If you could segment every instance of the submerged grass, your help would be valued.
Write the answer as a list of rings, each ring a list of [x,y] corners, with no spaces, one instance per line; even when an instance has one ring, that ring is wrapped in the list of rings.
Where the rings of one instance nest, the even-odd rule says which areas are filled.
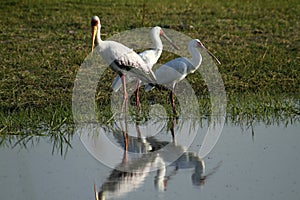
[[[65,155],[70,147],[72,147],[70,141],[73,137],[74,129],[72,118],[71,110],[67,107],[63,105],[55,106],[48,105],[47,107],[41,108],[37,108],[29,107],[22,109],[10,111],[4,110],[0,110],[0,146],[4,146],[13,148],[17,147],[26,148],[36,145],[40,141],[41,137],[45,137],[46,135],[48,141],[53,144],[52,153],[60,153],[61,155]]]
[[[222,64],[219,69],[225,85],[228,99],[227,106],[227,114],[233,123],[251,119],[262,121],[275,115],[283,119],[299,119],[300,69],[300,39],[299,35],[300,25],[300,5],[298,1],[294,0],[287,2],[282,0],[276,1],[215,1],[198,1],[194,0],[184,1],[137,1],[133,0],[105,1],[86,1],[80,0],[68,1],[51,0],[47,1],[33,0],[28,1],[4,0],[0,6],[0,48],[1,52],[0,65],[0,135],[30,135],[56,133],[64,129],[63,124],[72,124],[71,103],[72,91],[76,74],[81,64],[90,51],[91,46],[90,31],[90,18],[94,15],[100,16],[102,23],[102,35],[104,39],[122,31],[143,27],[149,27],[158,25],[164,28],[170,28],[186,34],[193,38],[198,38],[221,60]],[[111,70],[107,70],[104,78],[99,85],[96,99],[99,106],[99,121],[104,122],[111,118],[110,105],[111,81],[115,74]],[[207,94],[207,89],[200,75],[196,73],[188,77],[188,81],[192,86],[200,100],[200,109],[203,115],[208,115],[210,107],[209,101],[205,98]],[[146,102],[150,97],[162,103],[168,110],[167,91],[155,91],[149,94],[142,93],[142,101]],[[164,63],[169,59],[164,55],[159,62]]]

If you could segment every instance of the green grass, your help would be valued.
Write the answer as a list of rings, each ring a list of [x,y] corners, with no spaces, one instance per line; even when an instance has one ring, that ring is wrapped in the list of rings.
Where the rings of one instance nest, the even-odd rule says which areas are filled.
[[[0,4],[0,48],[1,52],[0,63],[0,87],[1,133],[19,134],[28,126],[39,126],[40,122],[48,124],[53,128],[57,127],[63,122],[72,123],[71,106],[72,90],[77,71],[85,58],[91,51],[90,24],[90,17],[97,14],[102,20],[102,35],[104,39],[122,31],[143,27],[149,27],[158,25],[164,28],[170,28],[186,34],[193,38],[198,38],[221,60],[222,64],[219,69],[225,84],[228,101],[228,116],[246,115],[249,111],[253,117],[272,115],[268,104],[273,102],[277,111],[282,109],[293,116],[299,115],[300,73],[300,38],[299,34],[300,26],[300,5],[298,1],[294,0],[288,2],[284,1],[224,1],[209,0],[199,1],[194,0],[186,1],[139,1],[129,0],[109,1],[60,1],[56,0],[50,1],[31,0],[25,1],[4,1]],[[104,107],[109,106],[110,87],[111,81],[115,74],[111,70],[107,70],[103,82],[99,86],[96,97],[98,104]],[[189,76],[188,80],[199,97],[207,95],[207,89],[200,75],[196,73]],[[145,94],[141,99],[145,101],[151,95],[155,95],[155,99],[161,99],[166,103],[166,91],[160,92]],[[294,98],[296,103],[286,107],[284,98]],[[237,104],[236,99],[244,99],[244,104]],[[167,61],[167,56],[161,58],[161,63]],[[256,97],[256,93],[267,94]],[[247,101],[255,98],[258,102]],[[210,110],[203,110],[204,115]],[[110,116],[108,111],[103,116]],[[47,113],[40,116],[36,113]]]

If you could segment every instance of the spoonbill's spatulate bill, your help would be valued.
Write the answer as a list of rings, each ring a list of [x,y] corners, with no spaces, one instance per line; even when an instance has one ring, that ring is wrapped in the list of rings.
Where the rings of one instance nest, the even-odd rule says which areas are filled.
[[[211,52],[207,50],[201,42],[201,41],[197,39],[194,39],[190,41],[188,45],[188,49],[191,55],[192,55],[192,59],[190,59],[183,57],[177,58],[170,61],[166,63],[161,66],[155,71],[155,75],[157,80],[157,84],[159,84],[169,86],[172,88],[170,95],[170,98],[174,114],[176,114],[174,99],[174,92],[176,83],[177,83],[185,78],[189,73],[193,73],[198,69],[201,64],[202,60],[202,56],[199,51],[198,48],[202,48],[203,49],[215,59],[218,64],[220,64],[220,62]],[[149,91],[154,88],[155,84],[150,83],[145,86],[145,91]]]

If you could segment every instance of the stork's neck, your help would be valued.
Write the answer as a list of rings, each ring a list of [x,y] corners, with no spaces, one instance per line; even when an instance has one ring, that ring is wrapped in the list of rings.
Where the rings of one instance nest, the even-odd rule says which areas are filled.
[[[102,26],[98,25],[96,36],[95,41],[94,43],[96,43],[93,45],[97,46],[101,43],[99,42],[102,42],[100,33],[101,27]]]
[[[190,53],[192,56],[191,62],[195,70],[196,69],[197,69],[200,65],[202,61],[202,57],[197,47],[195,47],[191,45],[189,45],[188,49]]]

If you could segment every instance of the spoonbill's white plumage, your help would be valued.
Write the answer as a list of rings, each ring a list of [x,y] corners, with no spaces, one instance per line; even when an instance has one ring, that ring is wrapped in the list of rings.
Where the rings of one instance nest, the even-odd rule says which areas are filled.
[[[152,49],[146,50],[140,53],[139,54],[140,57],[147,63],[149,68],[152,69],[152,67],[156,64],[162,53],[163,47],[163,45],[160,36],[164,37],[175,49],[179,49],[172,41],[164,32],[161,27],[157,26],[151,29],[150,33],[150,37],[152,41],[154,46]],[[120,76],[117,76],[114,80],[112,84],[112,89],[116,92],[121,88],[122,82]],[[135,95],[136,99],[136,103],[139,109],[139,86],[141,82],[140,80],[137,80],[136,85]],[[130,82],[134,79],[128,75],[126,75],[126,82]]]
[[[155,71],[155,75],[157,80],[157,84],[159,84],[169,86],[172,88],[170,95],[170,98],[174,114],[176,113],[174,99],[174,92],[176,84],[177,83],[185,78],[189,73],[193,73],[198,69],[201,64],[202,60],[202,56],[197,48],[201,48],[208,52],[217,62],[219,64],[221,63],[220,62],[211,52],[207,50],[201,42],[201,41],[197,39],[194,39],[189,42],[188,47],[189,52],[192,56],[192,60],[184,57],[177,58],[170,61],[166,63],[161,66]],[[155,85],[151,83],[150,83],[145,86],[145,91],[149,91],[155,87]]]
[[[113,41],[105,41],[101,40],[100,33],[101,26],[99,16],[93,16],[91,21],[92,31],[92,52],[95,47],[102,57],[111,68],[113,70],[118,73],[121,78],[123,86],[124,92],[124,103],[126,99],[127,101],[128,95],[126,89],[126,83],[125,74],[130,74],[130,75],[139,79],[143,81],[155,82],[156,80],[155,76],[152,71],[147,64],[136,52],[120,43]]]

